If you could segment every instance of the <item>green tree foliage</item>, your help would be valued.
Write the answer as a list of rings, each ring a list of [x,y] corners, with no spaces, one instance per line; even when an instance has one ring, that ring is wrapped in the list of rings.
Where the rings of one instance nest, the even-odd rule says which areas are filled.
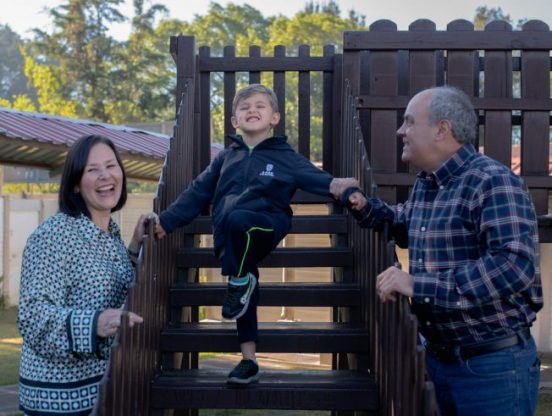
[[[175,75],[166,64],[166,59],[170,58],[167,47],[159,49],[156,41],[154,24],[157,15],[165,15],[169,12],[166,7],[158,4],[146,8],[144,0],[134,0],[134,16],[131,21],[132,30],[128,40],[120,45],[113,60],[117,63],[111,79],[112,93],[106,107],[112,123],[123,123],[150,120],[158,120],[169,117],[172,113],[167,113],[167,108],[173,109],[172,105],[174,93],[171,89],[170,78]]]
[[[54,27],[53,34],[35,28],[35,38],[30,46],[29,53],[37,64],[46,66],[64,82],[59,93],[65,100],[75,103],[79,116],[105,121],[110,120],[106,107],[106,99],[111,93],[111,77],[115,64],[113,60],[118,46],[116,41],[108,35],[108,24],[122,22],[124,18],[117,8],[124,0],[68,0],[67,2],[49,11]],[[40,111],[46,111],[42,104],[40,104]]]
[[[501,7],[495,8],[489,8],[486,6],[479,6],[476,10],[474,20],[474,26],[476,30],[483,30],[487,24],[491,22],[496,20],[503,21],[509,24],[518,29],[528,20],[526,19],[519,19],[515,25],[513,20],[510,15],[503,11]]]
[[[24,73],[24,59],[20,51],[23,42],[19,35],[13,31],[8,25],[0,25],[0,56],[2,57],[0,61],[0,97],[4,99],[4,103],[11,103],[15,96],[30,95],[30,92],[27,86],[28,81]]]
[[[341,51],[343,31],[365,29],[364,22],[365,18],[351,11],[346,19],[339,16],[341,12],[335,1],[325,3],[309,2],[302,11],[290,18],[283,16],[264,17],[258,10],[248,5],[238,5],[230,3],[225,7],[213,2],[205,15],[197,16],[190,22],[184,22],[173,19],[160,22],[155,34],[158,38],[158,48],[164,46],[169,36],[181,33],[196,36],[196,47],[209,46],[211,56],[222,56],[224,45],[234,45],[238,56],[248,56],[250,45],[259,45],[263,56],[272,56],[275,45],[285,45],[287,56],[297,56],[299,46],[303,44],[312,45],[311,55],[321,56],[325,44],[335,45],[337,53]],[[322,106],[322,74],[313,74],[311,78],[311,113],[311,137],[313,144],[311,148],[312,158],[317,160],[321,158]],[[212,137],[213,141],[222,142],[224,132],[223,107],[223,81],[222,74],[216,73],[211,76]],[[287,133],[291,144],[297,146],[298,86],[298,74],[288,74],[286,78],[286,108],[281,110],[286,112]],[[237,73],[238,87],[245,85],[249,80],[245,73]],[[270,74],[263,74],[262,83],[272,86],[272,78]],[[175,80],[174,63],[167,59],[165,64],[173,70],[171,78]]]

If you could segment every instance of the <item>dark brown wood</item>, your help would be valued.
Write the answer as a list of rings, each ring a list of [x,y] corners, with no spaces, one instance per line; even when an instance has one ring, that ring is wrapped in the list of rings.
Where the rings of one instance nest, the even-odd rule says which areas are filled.
[[[369,336],[366,328],[357,325],[327,322],[310,323],[302,322],[283,323],[261,322],[259,326],[259,337],[262,341],[257,346],[257,352],[296,353],[329,353],[336,352],[359,353],[367,353],[369,345]],[[184,351],[239,352],[240,348],[236,333],[236,325],[233,321],[224,323],[194,323],[182,324],[177,328],[166,329],[162,332],[161,347],[164,351],[177,352]]]
[[[327,172],[332,173],[335,171],[334,166],[334,149],[338,146],[334,144],[340,142],[338,135],[339,127],[337,123],[340,118],[340,105],[339,100],[333,98],[342,96],[339,92],[334,91],[334,79],[341,79],[335,74],[336,70],[336,62],[341,62],[339,55],[334,61],[334,66],[333,71],[323,71],[323,95],[322,112],[323,120],[322,129],[323,151],[323,167]],[[335,58],[335,48],[331,45],[326,45],[323,50],[324,57]]]
[[[347,232],[347,223],[348,219],[346,215],[340,214],[334,215],[297,215],[292,218],[292,227],[289,234],[343,234]],[[187,234],[212,234],[212,221],[211,217],[202,217],[197,218],[190,224],[182,229]]]
[[[375,171],[392,172],[397,171],[398,159],[398,139],[396,135],[398,114],[393,110],[374,110],[371,112],[370,131],[367,140],[370,156],[370,165]],[[398,52],[382,51],[371,52],[369,61],[370,69],[370,93],[374,96],[392,96],[398,94]],[[382,187],[378,192],[380,197],[391,203],[397,202],[397,189]],[[393,33],[397,26],[391,22],[386,23],[371,26],[373,32]]]
[[[211,92],[210,94],[211,86],[210,72],[200,72],[199,77],[200,113],[200,135],[199,133],[201,143],[207,143],[210,145],[211,141]],[[201,60],[206,59],[210,56],[210,48],[205,46],[199,49],[198,58],[198,62],[201,62]],[[209,147],[209,156],[207,160],[203,160],[199,169],[202,170],[210,163],[210,146]],[[202,159],[206,157],[202,155]]]
[[[310,158],[310,126],[311,110],[310,101],[311,97],[310,76],[310,71],[299,71],[298,92],[298,152],[307,158]],[[299,58],[306,58],[310,57],[310,47],[307,45],[300,45],[298,51]]]
[[[251,71],[250,69],[249,74],[249,83],[252,84],[257,84],[261,83],[261,72],[259,71]],[[261,55],[261,50],[260,46],[255,45],[251,45],[249,48],[249,57],[252,58],[259,58]]]
[[[232,105],[236,90],[236,75],[234,71],[225,71],[224,74],[224,123],[225,145],[226,146],[230,145],[230,141],[227,136],[236,132],[236,131],[232,124]],[[226,46],[224,49],[224,59],[232,59],[235,55],[235,46]]]
[[[223,72],[230,71],[234,72],[265,71],[311,71],[331,71],[333,68],[333,60],[325,57],[312,57],[301,59],[294,57],[287,57],[284,55],[276,55],[273,57],[266,57],[252,58],[248,57],[220,58],[211,57],[207,60],[200,61],[200,71],[211,72]]]
[[[279,124],[274,128],[275,135],[286,135],[286,102],[285,98],[286,84],[286,74],[284,70],[275,70],[274,72],[273,89],[277,97],[278,101],[280,114],[281,116]],[[286,50],[285,46],[281,45],[276,45],[274,48],[274,58],[286,59]]]
[[[352,252],[347,248],[277,248],[263,260],[259,263],[259,267],[340,267],[352,264]],[[198,248],[185,248],[178,251],[177,263],[178,267],[186,268],[195,266],[200,267],[220,267],[220,260],[214,254],[212,249]]]
[[[545,98],[541,99],[502,98],[492,97],[476,98],[472,97],[472,102],[475,109],[488,110],[527,110],[552,111],[552,99]],[[409,96],[387,96],[379,97],[375,96],[359,95],[357,98],[357,109],[405,109],[410,98]]]
[[[227,372],[212,370],[198,370],[184,373],[177,372],[158,377],[152,385],[152,404],[154,408],[180,408],[184,402],[190,407],[200,407],[209,402],[211,408],[228,408],[305,409],[309,410],[348,409],[378,410],[377,388],[370,376],[365,373],[326,371],[274,371],[264,370],[260,381],[244,388],[230,387],[226,382]]]
[[[259,302],[260,306],[305,306],[318,307],[341,306],[356,306],[360,304],[361,293],[359,285],[354,283],[287,283],[261,282],[262,292]],[[184,284],[173,286],[170,291],[170,301],[172,306],[204,306],[221,305],[228,285],[219,283],[202,283],[200,284]]]
[[[521,163],[521,174],[526,175],[537,175],[549,177],[550,143],[550,124],[549,111],[539,111],[536,109],[522,112]],[[550,99],[550,67],[547,67],[550,51],[521,51],[521,60],[523,70],[521,78],[521,95],[523,100],[530,99]],[[537,214],[542,215],[549,213],[549,190],[545,189],[541,190],[532,189],[532,196]],[[549,33],[548,26],[536,21],[526,22],[523,28],[523,32],[544,35]],[[525,77],[524,74],[531,74]]]
[[[511,108],[506,111],[495,111],[487,110],[485,114],[486,120],[483,146],[485,154],[502,163],[510,168],[512,161],[512,141]],[[487,98],[512,98],[512,81],[511,58],[511,51],[485,51],[485,69],[484,96]],[[505,31],[511,31],[511,26],[505,22],[500,21],[496,21],[486,26],[486,31],[493,35]]]
[[[356,51],[361,50],[383,51],[388,50],[437,50],[441,49],[454,50],[510,50],[514,49],[551,51],[552,47],[552,34],[520,31],[504,32],[499,32],[489,36],[483,31],[466,32],[459,36],[454,32],[446,32],[424,31],[417,32],[401,31],[378,31],[366,37],[366,31],[350,31],[344,33],[344,50]]]

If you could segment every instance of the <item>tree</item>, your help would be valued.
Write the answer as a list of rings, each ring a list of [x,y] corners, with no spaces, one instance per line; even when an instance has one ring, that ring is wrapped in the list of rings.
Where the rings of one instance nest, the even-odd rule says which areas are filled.
[[[19,35],[13,31],[8,25],[0,25],[0,55],[2,58],[0,61],[0,96],[8,101],[13,99],[14,96],[21,95],[31,95],[27,85],[28,81],[24,73],[24,59],[20,51],[23,42]]]
[[[153,120],[166,118],[165,109],[174,108],[172,104],[174,95],[171,91],[169,78],[174,74],[165,67],[165,59],[169,57],[168,50],[160,50],[156,47],[154,37],[155,33],[154,24],[157,15],[165,15],[169,12],[165,6],[155,4],[146,9],[144,0],[134,0],[134,16],[131,21],[132,29],[129,39],[118,48],[114,61],[116,68],[112,74],[113,94],[109,98],[107,106],[112,122],[121,123],[136,121]]]
[[[107,34],[109,23],[122,22],[124,18],[116,7],[124,0],[69,0],[65,3],[49,11],[54,27],[53,33],[47,33],[39,29],[35,29],[35,38],[30,46],[30,54],[37,64],[47,66],[64,81],[57,93],[66,100],[74,102],[80,116],[103,121],[110,121],[105,106],[105,97],[109,96],[111,89],[110,81],[113,64],[112,60],[117,42]]]
[[[501,7],[495,8],[488,8],[486,5],[477,7],[474,19],[474,26],[476,30],[483,30],[487,24],[491,22],[496,20],[503,21],[513,26],[514,26],[514,22],[510,15],[504,12]],[[518,30],[528,20],[524,18],[518,20],[515,26]]]

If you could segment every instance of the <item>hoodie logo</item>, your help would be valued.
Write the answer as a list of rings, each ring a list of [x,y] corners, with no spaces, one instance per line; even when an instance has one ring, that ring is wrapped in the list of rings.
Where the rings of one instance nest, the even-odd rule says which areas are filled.
[[[266,169],[259,174],[261,176],[267,176],[274,177],[273,166],[274,168],[273,164],[268,163],[265,168]]]

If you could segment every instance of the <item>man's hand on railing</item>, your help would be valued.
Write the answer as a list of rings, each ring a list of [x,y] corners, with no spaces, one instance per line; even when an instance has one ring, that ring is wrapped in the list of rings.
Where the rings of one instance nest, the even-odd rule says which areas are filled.
[[[330,184],[330,192],[336,200],[340,201],[344,192],[349,188],[359,188],[360,185],[359,182],[356,178],[334,178]]]
[[[396,301],[397,297],[397,293],[402,294],[409,297],[413,297],[413,288],[414,284],[413,277],[400,269],[397,265],[393,265],[384,271],[377,276],[376,285],[377,294],[383,303],[389,300]]]

